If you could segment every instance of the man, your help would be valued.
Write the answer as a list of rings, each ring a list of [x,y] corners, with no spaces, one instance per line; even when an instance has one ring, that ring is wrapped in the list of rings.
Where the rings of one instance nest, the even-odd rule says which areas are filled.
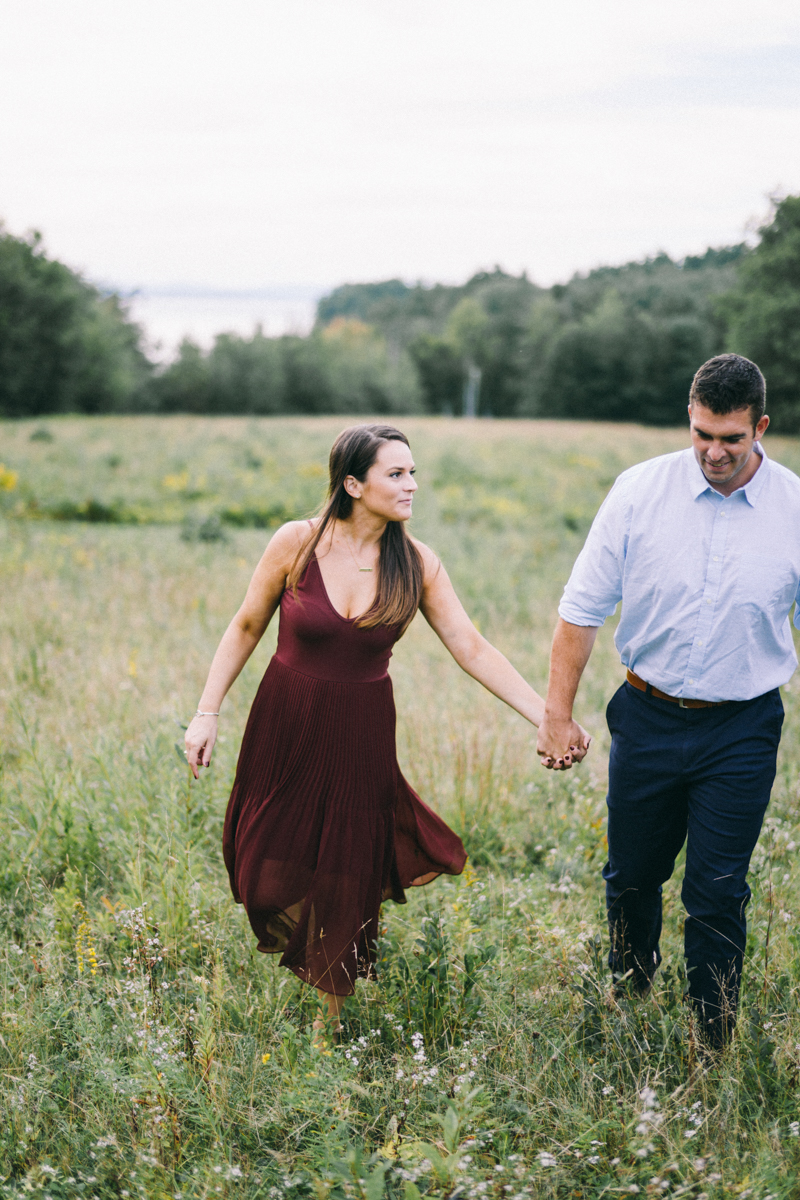
[[[755,363],[730,353],[710,359],[698,370],[691,387],[689,408],[692,448],[643,462],[621,474],[598,513],[564,592],[552,649],[550,683],[537,747],[546,768],[567,769],[577,760],[578,728],[571,717],[574,697],[600,625],[623,602],[615,641],[628,676],[607,707],[611,741],[608,801],[608,862],[604,869],[611,946],[609,962],[616,984],[646,994],[660,961],[661,889],[685,840],[688,846],[682,899],[686,909],[685,944],[690,995],[707,1046],[723,1047],[734,1026],[746,933],[745,910],[751,893],[745,880],[774,779],[783,713],[779,690],[797,667],[788,616],[800,588],[800,478],[769,460],[760,442],[767,428],[765,381]]]

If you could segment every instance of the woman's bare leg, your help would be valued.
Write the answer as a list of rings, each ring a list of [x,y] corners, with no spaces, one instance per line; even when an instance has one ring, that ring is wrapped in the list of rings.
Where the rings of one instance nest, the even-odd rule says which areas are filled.
[[[340,1015],[346,996],[333,994],[317,988],[322,1014],[312,1022],[315,1031],[324,1031],[328,1026],[335,1034],[341,1032]]]

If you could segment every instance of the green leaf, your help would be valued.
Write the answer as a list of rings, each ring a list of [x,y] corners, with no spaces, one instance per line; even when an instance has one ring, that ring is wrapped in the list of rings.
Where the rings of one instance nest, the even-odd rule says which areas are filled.
[[[385,1186],[385,1173],[389,1168],[391,1164],[388,1162],[378,1164],[370,1174],[365,1191],[367,1200],[381,1200]]]
[[[447,1149],[452,1153],[455,1149],[457,1144],[460,1122],[458,1114],[454,1108],[449,1106],[443,1120],[444,1135],[444,1139]]]

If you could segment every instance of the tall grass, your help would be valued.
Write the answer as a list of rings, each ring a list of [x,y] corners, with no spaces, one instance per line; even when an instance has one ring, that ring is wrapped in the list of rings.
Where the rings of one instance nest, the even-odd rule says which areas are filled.
[[[2,493],[6,516],[0,523],[0,1112],[0,1196],[397,1198],[655,1195],[786,1197],[798,1194],[800,1048],[798,722],[794,685],[786,689],[787,724],[770,815],[754,859],[746,973],[739,1032],[725,1061],[707,1070],[695,1057],[684,991],[679,868],[665,890],[664,963],[649,1001],[614,1003],[608,993],[600,871],[604,858],[605,704],[621,676],[609,629],[604,630],[581,692],[580,716],[597,737],[583,768],[555,778],[538,767],[529,727],[461,674],[420,619],[398,645],[393,661],[401,763],[411,782],[462,834],[472,855],[465,875],[412,891],[406,908],[385,905],[378,978],[347,1004],[342,1043],[314,1044],[315,996],[256,950],[244,914],[230,900],[220,854],[221,824],[247,708],[275,641],[270,630],[226,702],[214,768],[194,785],[177,750],[216,642],[237,604],[268,533],[222,517],[227,508],[300,515],[320,500],[326,451],[341,422],[101,418],[49,421],[44,438],[33,424],[2,425],[0,458],[18,480]],[[556,600],[593,513],[615,474],[630,462],[685,444],[683,432],[552,424],[462,424],[406,421],[419,467],[418,533],[440,553],[471,614],[534,683],[543,686]],[[90,501],[137,521],[56,520]],[[797,467],[800,447],[781,440],[769,452]]]

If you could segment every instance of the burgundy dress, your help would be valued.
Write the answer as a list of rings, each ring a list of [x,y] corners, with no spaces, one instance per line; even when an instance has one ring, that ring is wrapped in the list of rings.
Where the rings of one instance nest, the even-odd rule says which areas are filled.
[[[281,963],[309,984],[335,994],[352,994],[356,977],[370,974],[382,899],[405,903],[405,887],[427,883],[441,873],[460,874],[467,858],[461,840],[421,800],[401,775],[396,757],[394,696],[387,668],[398,627],[361,628],[332,608],[317,560],[312,558],[299,584],[297,600],[288,589],[281,598],[278,646],[260,685],[247,722],[225,824],[223,850],[235,901],[243,903],[262,952],[282,954]]]

